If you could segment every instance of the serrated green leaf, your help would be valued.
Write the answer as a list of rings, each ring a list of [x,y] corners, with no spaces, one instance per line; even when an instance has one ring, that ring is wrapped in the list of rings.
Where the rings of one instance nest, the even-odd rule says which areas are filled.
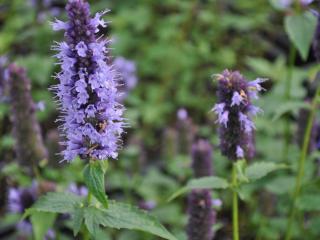
[[[296,205],[300,210],[305,211],[320,211],[320,203],[319,205],[320,199],[320,194],[307,194],[309,195],[304,195],[298,198],[297,203],[297,205]]]
[[[268,182],[265,186],[266,189],[270,192],[276,194],[286,194],[292,192],[295,184],[295,177],[293,176],[279,176],[275,178],[274,178]]]
[[[214,176],[209,176],[211,177],[204,177],[196,179],[193,179],[188,182],[186,186],[180,189],[174,193],[169,197],[168,201],[171,201],[180,195],[193,189],[225,189],[229,187],[229,184],[227,180],[226,179]]]
[[[84,172],[84,180],[89,190],[94,196],[98,201],[102,203],[104,207],[108,208],[108,203],[105,192],[104,171],[98,161],[89,164],[85,167]]]
[[[316,16],[314,16],[311,12],[307,11],[302,14],[296,15],[290,15],[286,16],[285,21],[285,29],[290,39],[298,50],[302,58],[305,60],[307,59],[309,50],[314,34],[316,28],[317,20]]]
[[[101,209],[91,206],[85,209],[85,224],[89,231],[94,237],[99,231],[99,225],[119,229],[126,228],[124,229],[138,230],[150,233],[168,240],[176,240],[176,238],[161,225],[157,220],[157,219],[150,215],[146,212],[135,207],[131,206],[127,204],[119,203],[113,201],[109,203],[109,209]]]
[[[240,182],[247,182],[245,183],[249,182],[249,181],[245,175],[244,173],[245,171],[246,165],[246,161],[244,160],[238,160],[235,164],[237,172],[237,178],[238,178]]]
[[[245,174],[250,181],[259,179],[276,170],[286,168],[286,165],[282,164],[278,164],[271,162],[257,162],[251,165],[246,168]]]
[[[228,187],[229,185],[228,181],[226,179],[214,176],[209,176],[211,177],[204,177],[196,179],[191,180],[188,184],[187,187],[191,189],[224,189]]]
[[[305,102],[299,101],[295,102],[293,101],[289,101],[291,102],[286,102],[280,105],[276,110],[274,115],[272,119],[272,121],[276,121],[278,119],[283,115],[287,113],[296,113],[299,109],[303,108],[304,109],[309,109],[311,108],[310,104],[309,104]]]
[[[68,213],[73,212],[74,208],[81,205],[82,199],[82,198],[73,194],[69,193],[50,192],[40,198],[32,207],[33,210],[41,211],[45,212],[62,213]]]
[[[101,225],[99,224],[104,225],[103,222],[105,221],[105,217],[100,209],[99,209],[95,207],[91,206],[89,207],[84,209],[84,221],[87,228],[90,233],[93,237],[96,237],[98,233],[100,227],[98,226]]]
[[[30,218],[32,225],[33,232],[35,240],[43,240],[49,229],[52,227],[56,217],[56,214],[45,212],[37,212],[39,211],[32,213],[31,217]]]
[[[80,230],[82,223],[84,219],[84,208],[77,208],[71,213],[72,227],[74,236],[76,236]]]

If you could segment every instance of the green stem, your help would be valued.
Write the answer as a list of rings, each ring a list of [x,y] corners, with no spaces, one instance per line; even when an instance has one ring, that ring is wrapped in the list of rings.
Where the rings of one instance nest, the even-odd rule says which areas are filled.
[[[90,191],[88,191],[87,200],[87,204],[90,205],[91,201],[92,195]]]
[[[306,129],[304,137],[303,145],[300,156],[298,166],[298,172],[296,177],[295,190],[294,188],[293,198],[290,210],[288,223],[285,238],[285,240],[290,240],[291,238],[291,234],[292,226],[295,216],[296,212],[296,208],[295,207],[297,199],[301,191],[302,185],[303,175],[304,177],[305,161],[307,156],[310,139],[311,134],[312,130],[313,122],[317,108],[317,104],[318,98],[320,95],[320,84],[317,88],[317,90],[312,102],[310,113],[308,120]]]
[[[233,195],[232,212],[233,230],[233,240],[239,240],[239,230],[238,213],[238,198],[237,189],[238,185],[237,178],[237,174],[236,163],[233,163],[232,173],[232,177]]]
[[[301,11],[301,1],[299,0],[295,0],[295,11],[298,13],[302,12]]]
[[[295,47],[294,46],[292,42],[290,46],[289,60],[288,65],[288,69],[285,87],[284,98],[286,102],[290,100],[291,98],[291,90],[292,80],[293,70],[297,52]],[[290,133],[290,126],[288,117],[287,116],[286,121],[284,128],[284,141],[283,156],[284,162],[288,162],[288,158],[289,146],[291,138]]]
[[[83,226],[83,232],[82,230],[83,234],[83,239],[86,240],[90,240],[90,234],[86,226]],[[89,206],[91,202],[92,196],[91,192],[89,191],[88,190],[87,201],[87,205]]]
[[[83,235],[83,239],[86,240],[90,240],[90,234],[87,228],[85,226],[84,228]]]

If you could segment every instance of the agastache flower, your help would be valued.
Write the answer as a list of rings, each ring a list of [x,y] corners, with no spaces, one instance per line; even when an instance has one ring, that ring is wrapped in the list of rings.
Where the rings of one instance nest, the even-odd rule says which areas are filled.
[[[220,137],[220,145],[222,154],[233,160],[240,159],[245,157],[252,158],[248,155],[252,155],[252,148],[255,126],[251,119],[251,117],[256,115],[263,110],[251,104],[251,99],[257,99],[258,97],[257,92],[264,90],[260,84],[266,80],[259,78],[249,83],[239,72],[226,70],[221,74],[217,75],[218,85],[218,89],[217,93],[218,97],[218,102],[212,109],[217,115],[217,121],[220,125],[219,131]]]
[[[83,0],[69,0],[66,8],[69,18],[68,22],[64,22],[57,20],[52,24],[54,30],[65,30],[65,42],[57,43],[54,49],[59,51],[57,57],[62,70],[55,77],[61,82],[54,88],[60,103],[61,110],[63,114],[59,120],[63,122],[62,129],[66,139],[64,143],[66,149],[62,152],[64,160],[71,161],[78,155],[83,159],[93,159],[104,160],[110,158],[116,159],[118,155],[119,144],[124,125],[122,116],[123,112],[123,106],[116,101],[119,95],[118,88],[117,75],[112,65],[108,64],[110,59],[108,56],[107,41],[101,39],[98,33],[100,27],[105,27],[106,23],[101,17],[106,12],[97,13],[93,19],[90,15],[89,4]]]
[[[188,197],[188,208],[189,218],[187,228],[188,240],[211,240],[214,234],[212,230],[213,225],[215,222],[215,216],[216,214],[213,208],[213,202],[211,196],[210,190],[206,189],[199,189],[191,191]],[[192,148],[192,167],[194,174],[195,178],[210,176],[213,174],[212,169],[212,147],[208,141],[200,139],[193,143]]]
[[[192,146],[192,167],[194,174],[195,177],[198,178],[203,177],[210,176],[213,174],[212,163],[212,147],[210,143],[206,140],[202,139],[198,139],[200,140],[195,141]]]
[[[42,160],[47,158],[47,151],[44,145],[39,123],[36,118],[36,105],[33,100],[31,94],[31,85],[30,81],[27,77],[25,69],[21,68],[14,64],[10,64],[8,68],[8,89],[12,115],[13,131],[16,142],[15,147],[17,157],[21,164],[29,167],[34,163],[35,165]]]
[[[192,119],[188,114],[187,110],[183,108],[179,108],[181,109],[178,109],[177,114],[176,128],[178,136],[178,150],[180,154],[184,154],[189,155],[191,151],[193,141],[197,131],[196,127],[192,120]]]
[[[209,190],[198,189],[196,190],[192,190],[188,197],[188,207],[189,219],[187,229],[188,240],[211,240],[213,237],[213,233],[212,228],[215,221],[215,212],[213,211],[211,194]]]

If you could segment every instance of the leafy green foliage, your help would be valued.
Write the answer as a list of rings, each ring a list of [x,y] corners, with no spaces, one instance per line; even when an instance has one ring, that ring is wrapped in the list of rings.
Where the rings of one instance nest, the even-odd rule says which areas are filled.
[[[123,228],[148,232],[161,237],[165,239],[172,240],[176,240],[176,238],[163,227],[155,218],[148,214],[144,211],[138,209],[127,204],[119,203],[110,200],[108,209],[102,209],[90,206],[84,210],[85,223],[90,233],[94,236],[98,233],[99,229],[99,225],[119,229]]]
[[[168,201],[171,201],[180,195],[193,189],[225,189],[229,187],[229,184],[227,180],[214,176],[210,176],[212,177],[206,177],[190,180],[185,187],[182,188],[177,191],[169,197]]]
[[[108,207],[108,203],[107,198],[105,192],[104,171],[100,163],[96,161],[95,162],[91,162],[85,167],[83,175],[84,175],[84,180],[89,190],[96,198],[99,201],[107,208]]]
[[[35,228],[34,230],[38,237],[35,239],[42,239],[43,234],[45,234],[52,224],[55,218],[55,214],[47,214],[50,213],[71,213],[72,225],[74,235],[77,235],[81,228],[83,222],[93,237],[97,238],[101,233],[100,225],[101,226],[119,229],[123,228],[127,229],[145,231],[169,240],[176,240],[176,238],[161,225],[155,218],[144,211],[130,205],[113,201],[110,203],[108,208],[100,208],[98,205],[94,206],[90,205],[84,206],[83,202],[84,200],[76,195],[63,193],[48,193],[37,201],[32,208],[26,212],[25,217],[31,216],[31,220],[35,222]],[[39,221],[39,219],[43,218],[46,217],[45,221]]]
[[[83,199],[80,197],[70,193],[66,193],[50,192],[52,193],[48,193],[40,198],[32,207],[33,210],[48,212],[57,213],[69,213],[73,211],[73,210],[81,205]]]
[[[278,164],[271,162],[256,162],[246,168],[245,173],[245,174],[249,180],[254,181],[252,180],[257,180],[276,170],[282,169],[286,168],[286,165],[282,164]]]
[[[48,231],[53,225],[54,222],[56,218],[56,214],[45,212],[39,212],[37,211],[32,213],[31,217],[30,217],[33,228],[33,232],[34,234],[35,240],[43,240]]]
[[[77,209],[76,207],[72,213],[71,211],[72,227],[74,236],[76,236],[80,230],[83,222],[84,220],[84,215],[85,211],[83,207],[77,207]]]
[[[310,12],[305,12],[302,14],[297,14],[286,16],[285,21],[285,27],[286,31],[289,36],[290,39],[298,50],[302,58],[305,60],[307,59],[309,50],[315,31],[317,22],[317,18]]]
[[[310,104],[303,102],[299,101],[295,102],[293,101],[289,101],[291,102],[287,102],[283,103],[280,107],[279,106],[275,112],[274,116],[272,120],[273,121],[275,121],[283,115],[287,113],[293,113],[297,114],[298,110],[301,109],[310,109]]]
[[[320,198],[320,194],[310,194],[306,195],[303,195],[298,199],[296,207],[297,206],[300,210],[307,211],[320,211],[320,203],[319,205]]]

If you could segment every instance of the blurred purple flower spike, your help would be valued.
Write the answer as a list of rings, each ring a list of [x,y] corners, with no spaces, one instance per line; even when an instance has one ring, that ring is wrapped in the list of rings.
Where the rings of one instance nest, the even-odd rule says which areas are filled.
[[[251,119],[252,116],[255,116],[263,110],[251,104],[251,99],[258,99],[258,92],[264,90],[260,84],[266,80],[259,78],[249,83],[239,72],[226,70],[221,74],[216,75],[218,82],[218,88],[217,92],[218,98],[218,103],[213,107],[212,111],[216,113],[218,117],[217,121],[220,125],[219,129],[220,139],[220,146],[222,154],[233,160],[241,159],[245,157],[250,159],[254,153],[254,134],[255,126]]]
[[[77,195],[82,196],[87,196],[88,193],[88,189],[84,186],[79,186],[75,183],[71,183],[68,188],[68,191]]]
[[[121,94],[118,99],[120,100],[118,101],[123,101],[131,90],[135,88],[137,84],[138,80],[136,73],[136,65],[134,61],[131,61],[122,57],[116,57],[113,63],[115,67],[115,68],[118,72],[120,79],[120,84]]]
[[[187,228],[188,240],[211,240],[214,235],[212,228],[216,220],[216,214],[212,207],[213,205],[211,194],[210,190],[206,189],[199,189],[195,190],[192,190],[188,197],[188,208],[189,218]],[[212,148],[211,144],[207,141],[203,139],[199,139],[193,143],[192,148],[192,167],[194,175],[197,178],[205,177],[213,175],[212,162]]]
[[[15,150],[17,158],[22,165],[29,167],[33,165],[36,166],[41,161],[47,158],[47,150],[43,142],[40,125],[35,115],[36,105],[32,99],[31,90],[31,83],[27,76],[26,70],[25,69],[14,64],[10,64],[8,67],[8,76],[7,85],[12,117],[13,129],[13,133],[16,141]]]

